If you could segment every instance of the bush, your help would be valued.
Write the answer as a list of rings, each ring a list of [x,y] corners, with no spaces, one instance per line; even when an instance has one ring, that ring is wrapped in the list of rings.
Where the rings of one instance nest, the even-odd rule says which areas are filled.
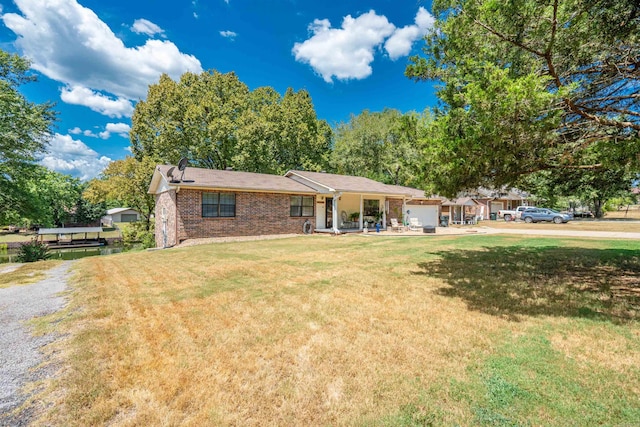
[[[135,244],[141,244],[143,248],[150,248],[155,247],[155,237],[153,223],[151,223],[150,229],[146,231],[146,223],[142,221],[127,223],[125,227],[122,228],[123,243],[127,246],[132,246]]]
[[[30,242],[22,244],[18,249],[17,257],[16,258],[18,262],[32,262],[49,259],[51,255],[49,249],[47,245],[34,239]]]

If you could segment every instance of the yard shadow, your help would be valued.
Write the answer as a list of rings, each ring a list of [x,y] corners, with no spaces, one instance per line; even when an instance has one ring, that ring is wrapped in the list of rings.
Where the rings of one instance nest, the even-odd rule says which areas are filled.
[[[640,320],[640,250],[567,248],[549,247],[526,248],[516,247],[492,247],[478,250],[456,250],[430,253],[437,258],[432,261],[418,263],[419,270],[413,273],[442,279],[447,285],[437,290],[440,295],[460,298],[468,304],[469,309],[517,320],[523,315],[534,316],[558,316],[587,317],[618,321]]]

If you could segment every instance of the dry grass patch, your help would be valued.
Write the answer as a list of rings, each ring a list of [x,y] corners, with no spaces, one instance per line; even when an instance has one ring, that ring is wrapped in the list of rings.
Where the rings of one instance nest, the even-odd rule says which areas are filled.
[[[47,260],[30,263],[20,264],[14,269],[14,265],[6,268],[0,267],[0,288],[5,288],[10,286],[31,284],[40,281],[46,277],[46,272],[60,263],[62,261],[54,260]]]
[[[46,422],[75,425],[413,425],[423,423],[471,425],[482,421],[476,406],[484,392],[481,386],[484,362],[506,344],[544,328],[551,328],[547,335],[557,336],[556,324],[561,325],[571,313],[560,313],[551,305],[549,312],[518,313],[518,320],[474,306],[464,295],[453,295],[442,290],[456,288],[454,272],[442,273],[443,254],[465,250],[487,252],[483,242],[493,247],[509,247],[523,240],[506,237],[461,237],[401,239],[359,236],[338,237],[307,236],[292,239],[207,245],[147,253],[135,253],[79,260],[73,301],[74,317],[67,325],[74,337],[70,344],[70,368],[60,382],[67,388],[57,411],[50,414]],[[620,330],[637,329],[634,322],[606,332],[616,337]],[[440,265],[437,274],[425,274],[429,262]],[[526,407],[515,419],[527,420]],[[557,359],[564,361],[566,357],[559,349]],[[478,390],[473,396],[461,389]],[[471,272],[471,282],[481,275]],[[628,397],[637,403],[637,393]]]

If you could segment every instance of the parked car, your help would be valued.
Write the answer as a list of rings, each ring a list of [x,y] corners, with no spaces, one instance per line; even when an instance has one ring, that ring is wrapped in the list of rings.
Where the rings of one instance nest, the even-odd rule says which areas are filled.
[[[531,207],[532,206],[528,206],[522,205],[520,207],[519,205],[516,209],[510,210],[499,210],[498,213],[498,218],[502,218],[506,221],[512,221],[510,220],[520,219],[521,217],[522,212]]]
[[[541,208],[530,208],[522,212],[521,219],[528,223],[538,222],[543,221],[551,221],[557,224],[569,222],[572,218],[572,214],[562,213],[551,209]]]

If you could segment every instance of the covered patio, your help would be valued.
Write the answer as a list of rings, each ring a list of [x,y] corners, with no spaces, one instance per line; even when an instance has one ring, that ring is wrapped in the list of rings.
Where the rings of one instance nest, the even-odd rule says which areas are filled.
[[[444,221],[448,224],[476,224],[482,213],[484,207],[470,197],[461,197],[463,198],[449,199],[442,203],[443,209],[443,217],[448,217]],[[448,215],[445,214],[444,209],[446,206],[448,209]]]

